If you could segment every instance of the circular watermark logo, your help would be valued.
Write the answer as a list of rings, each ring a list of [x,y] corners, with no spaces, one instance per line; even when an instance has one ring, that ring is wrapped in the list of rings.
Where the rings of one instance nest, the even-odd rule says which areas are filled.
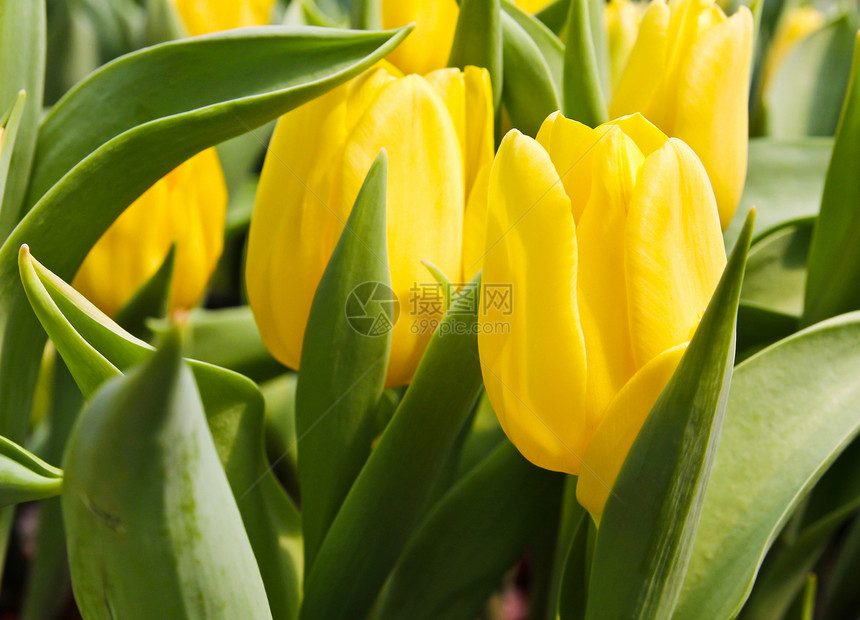
[[[371,337],[383,336],[392,330],[400,315],[400,302],[393,290],[385,284],[377,282],[365,282],[356,286],[349,294],[345,306],[345,313],[348,323],[357,333]]]

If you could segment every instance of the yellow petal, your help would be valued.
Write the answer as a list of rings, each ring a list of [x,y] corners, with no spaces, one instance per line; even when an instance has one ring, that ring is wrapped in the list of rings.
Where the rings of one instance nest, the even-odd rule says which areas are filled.
[[[526,458],[540,467],[577,474],[587,438],[584,402],[586,378],[584,343],[576,303],[576,237],[569,201],[549,156],[538,143],[514,130],[504,138],[491,171],[487,225],[487,253],[484,259],[482,282],[483,292],[478,341],[486,392],[508,437]],[[513,298],[508,312],[488,305],[490,291],[500,292],[506,286]]]
[[[826,18],[823,12],[811,6],[788,8],[780,19],[775,33],[767,51],[765,63],[762,73],[761,90],[767,91],[778,69],[784,62],[790,52],[804,39],[824,25]]]
[[[589,511],[595,522],[599,523],[605,504],[623,463],[644,422],[678,365],[688,343],[684,343],[657,356],[637,372],[618,394],[609,407],[603,420],[596,430],[586,450],[582,469],[579,476],[576,493],[579,503]]]
[[[260,180],[250,229],[246,265],[246,285],[249,301],[264,342],[275,358],[290,367],[298,370],[305,328],[313,296],[351,210],[352,200],[342,195],[340,170],[344,145],[353,128],[392,78],[385,70],[374,70],[284,115],[278,122],[268,150]]]
[[[728,226],[740,199],[746,175],[748,123],[748,90],[752,51],[753,19],[747,7],[741,7],[732,17],[717,24],[701,35],[688,56],[682,69],[677,92],[677,110],[672,134],[688,143],[702,160],[709,174],[719,206],[722,226]]]
[[[385,29],[397,28],[415,22],[415,27],[407,39],[389,54],[388,60],[405,73],[415,73],[423,75],[446,66],[453,41],[459,10],[456,0],[382,0],[382,22]]]
[[[641,114],[637,112],[608,122],[598,128],[598,130],[608,126],[618,126],[628,137],[632,138],[642,153],[646,157],[663,146],[668,138],[665,134]]]
[[[662,352],[688,341],[713,293],[725,265],[726,259],[715,198],[703,166],[691,149],[679,140],[672,138],[659,150],[648,157],[642,167],[630,202],[625,240],[625,253],[631,333],[635,359],[638,367],[643,366]]]
[[[645,13],[636,41],[630,54],[628,63],[618,79],[609,108],[610,117],[619,117],[637,112],[644,112],[647,117],[656,122],[648,111],[666,72],[668,48],[667,32],[670,18],[670,11],[663,0],[654,0]]]
[[[566,118],[559,112],[555,112],[546,119],[538,132],[537,139],[549,155],[570,199],[575,222],[579,222],[591,192],[593,149],[608,129],[595,130],[581,123]]]
[[[514,4],[515,4],[527,12],[534,14],[546,7],[552,0],[515,0]]]
[[[410,299],[416,287],[433,282],[421,260],[429,260],[451,279],[456,280],[460,272],[464,211],[464,195],[461,148],[448,108],[427,81],[419,76],[411,75],[388,84],[357,124],[344,152],[343,169],[343,200],[353,203],[372,163],[382,148],[386,148],[389,160],[387,201],[388,249],[392,286],[401,303],[401,317],[393,329],[387,386],[402,385],[410,381],[431,332],[415,333],[422,320],[442,318],[437,314],[428,317],[410,312]]]
[[[644,3],[627,0],[611,0],[607,3],[604,13],[604,17],[607,33],[607,42],[609,50],[610,62],[611,85],[613,89],[617,86],[618,82],[629,59],[638,34],[640,24],[642,19]]]
[[[627,305],[624,248],[626,213],[638,171],[645,159],[636,144],[616,126],[610,126],[606,135],[594,148],[593,180],[589,201],[577,226],[578,266],[578,301],[587,354],[588,370],[586,408],[590,430],[595,428],[606,407],[636,370],[631,343]]]
[[[152,277],[165,258],[172,244],[177,244],[170,300],[170,310],[188,309],[199,303],[222,250],[227,191],[220,165],[214,150],[208,149],[189,159],[156,183],[123,212],[87,255],[74,281],[74,286],[106,314],[113,315]]]
[[[486,69],[469,66],[463,71],[455,68],[442,69],[429,73],[426,78],[443,100],[448,108],[461,143],[464,167],[466,197],[470,194],[478,172],[491,164],[494,153],[494,119],[490,76]]]
[[[190,35],[194,36],[216,32],[233,28],[264,25],[269,23],[270,14],[275,0],[173,0],[177,10]]]

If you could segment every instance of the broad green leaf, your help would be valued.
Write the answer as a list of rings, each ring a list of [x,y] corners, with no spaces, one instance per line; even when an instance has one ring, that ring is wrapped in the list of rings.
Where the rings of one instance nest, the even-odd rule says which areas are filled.
[[[262,580],[234,498],[207,427],[202,402],[191,371],[181,357],[181,344],[178,329],[168,332],[160,349],[128,374],[105,383],[82,413],[70,437],[63,463],[65,475],[63,511],[75,599],[85,618],[272,618]]]
[[[487,68],[490,74],[492,83],[494,105],[497,110],[502,96],[503,67],[501,9],[499,0],[460,0],[460,11],[448,64],[463,69],[468,65]]]
[[[503,68],[504,72],[502,101],[514,127],[531,136],[535,136],[546,117],[561,108],[562,95],[561,81],[555,77],[553,64],[542,52],[538,44],[511,14],[506,4],[503,4],[502,21],[503,49]]]
[[[119,310],[115,318],[116,322],[133,335],[149,342],[153,334],[147,324],[148,319],[167,317],[169,309],[169,302],[174,270],[176,246],[174,242],[158,269],[132,296]]]
[[[311,570],[314,559],[345,497],[370,453],[375,431],[373,412],[384,388],[393,325],[399,309],[391,287],[387,250],[386,221],[387,155],[383,149],[370,169],[314,296],[302,347],[301,367],[296,394],[296,430],[298,437],[298,466],[301,489],[306,573]],[[360,326],[349,320],[348,307],[357,302],[361,304],[368,324]],[[388,321],[379,329],[379,321]]]
[[[195,309],[188,318],[189,330],[187,347],[188,357],[231,370],[244,375],[258,382],[265,381],[284,373],[286,369],[271,356],[262,341],[249,306],[242,306],[215,310]]]
[[[459,455],[457,476],[461,478],[482,462],[506,437],[501,427],[485,392],[483,392],[478,403],[471,427]]]
[[[2,128],[2,133],[0,133],[0,202],[4,195],[17,135],[26,106],[26,91],[20,91],[11,107],[7,112],[3,120],[0,124]]]
[[[787,222],[802,218],[812,217],[818,214],[825,177],[833,146],[833,140],[828,138],[813,138],[801,140],[777,140],[765,138],[750,139],[748,157],[748,173],[740,205],[725,234],[727,247],[732,247],[745,221],[745,214],[752,208],[756,208],[756,238],[770,230]]]
[[[860,212],[857,207],[860,202],[860,180],[855,165],[860,157],[860,41],[855,50],[853,74],[843,110],[825,183],[820,212],[813,234],[809,257],[805,308],[803,322],[808,325],[838,314],[860,309],[860,291],[856,285],[860,272]]]
[[[334,619],[361,617],[369,611],[386,578],[426,510],[426,505],[447,455],[453,447],[463,426],[469,418],[483,385],[477,349],[476,323],[471,297],[480,287],[478,276],[467,287],[467,294],[456,299],[428,345],[410,386],[344,502],[307,577],[301,617],[309,620],[319,618]]]
[[[767,130],[767,134],[780,138],[797,138],[805,136],[832,136],[835,132],[850,73],[852,49],[857,28],[857,20],[848,10],[843,15],[800,42],[788,55],[774,76],[764,100]]]
[[[23,103],[14,152],[12,158],[0,209],[0,240],[4,240],[22,215],[21,204],[26,191],[35,150],[38,126],[42,111],[43,87],[45,79],[45,3],[41,0],[24,1],[18,0],[0,0],[0,85],[0,114],[13,107],[21,90],[26,91],[26,99]]]
[[[856,586],[856,575],[860,573],[860,518],[855,518],[842,541],[835,561],[822,590],[820,613],[821,620],[843,620],[860,608],[860,593]]]
[[[48,464],[18,445],[0,435],[0,507],[10,506],[19,503],[48,498],[56,496],[61,492],[63,484],[63,472]]]
[[[560,474],[539,469],[527,462],[507,440],[497,447],[490,457],[446,494],[419,526],[394,569],[374,615],[377,620],[408,618],[415,620],[455,620],[478,617],[485,602],[501,582],[504,574],[524,551],[527,543],[537,530],[546,529],[548,517],[557,509],[563,478]]]
[[[555,34],[546,27],[534,16],[523,10],[510,0],[501,0],[501,7],[504,12],[515,20],[518,25],[522,27],[538,48],[546,62],[556,91],[560,97],[563,91],[564,46]]]
[[[43,337],[18,283],[17,256],[21,244],[28,243],[46,266],[70,281],[91,247],[127,206],[157,180],[196,152],[263,124],[343,82],[380,59],[408,33],[404,30],[376,34],[300,28],[273,27],[238,30],[158,45],[114,61],[87,78],[54,107],[42,123],[28,204],[38,201],[0,249],[0,315],[3,331],[0,370],[0,431],[15,441],[25,434],[27,419],[19,412],[28,411]]]
[[[597,5],[586,0],[570,0],[566,34],[567,34],[564,61],[564,114],[569,118],[583,123],[591,127],[595,127],[608,120],[608,109],[603,90],[602,79],[599,67],[590,13]]]
[[[263,398],[255,384],[241,375],[199,361],[190,361],[216,448],[237,502],[266,587],[272,612],[276,618],[292,618],[296,615],[301,589],[302,560],[301,527],[298,512],[281,488],[268,465],[263,449]],[[36,312],[79,386],[87,397],[99,385],[145,359],[151,347],[124,331],[64,282],[32,258],[26,251],[22,251],[22,280]],[[95,369],[102,373],[100,382]]]
[[[276,474],[288,490],[294,491],[298,490],[297,466],[297,448],[295,424],[295,397],[298,373],[290,372],[261,384],[260,388],[265,400],[265,428],[266,446],[269,459]]]
[[[751,213],[708,307],[675,373],[647,418],[622,466],[606,505],[599,527],[590,578],[586,619],[672,618],[691,556],[713,462],[732,375],[736,315],[754,217]]]
[[[676,619],[731,618],[738,612],[749,593],[763,557],[795,506],[855,435],[860,427],[856,405],[860,392],[856,379],[860,363],[860,314],[855,313],[818,324],[768,348],[739,365],[735,371],[725,421],[687,577],[676,614]]]

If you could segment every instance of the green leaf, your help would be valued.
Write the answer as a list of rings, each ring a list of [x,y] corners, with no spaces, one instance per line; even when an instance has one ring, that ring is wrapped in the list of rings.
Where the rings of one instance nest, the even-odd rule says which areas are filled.
[[[820,212],[813,236],[809,255],[804,324],[809,325],[832,316],[860,309],[860,291],[856,285],[860,272],[860,211],[856,208],[860,201],[860,182],[855,165],[860,157],[860,41],[855,49],[853,74],[843,110],[825,183]]]
[[[490,73],[493,90],[494,107],[498,109],[502,94],[503,72],[503,55],[500,0],[461,0],[459,14],[453,44],[448,62],[449,66],[463,69],[468,65],[486,68]]]
[[[856,381],[860,360],[857,344],[860,333],[860,314],[855,313],[818,324],[766,349],[736,367],[722,435],[684,588],[675,617],[679,620],[707,617],[717,619],[734,617],[748,595],[765,553],[796,505],[859,430],[856,406],[860,391]]]
[[[202,362],[190,361],[216,448],[237,502],[267,590],[270,606],[276,618],[292,618],[296,615],[301,589],[302,560],[301,527],[298,512],[281,488],[268,465],[263,449],[263,398],[255,384],[241,375]],[[32,258],[26,251],[22,251],[22,280],[36,312],[79,386],[88,396],[100,384],[145,359],[152,347],[125,332],[64,282]],[[102,373],[100,381],[95,369]]]
[[[26,99],[22,104],[21,115],[8,175],[0,209],[0,240],[4,240],[22,215],[21,204],[28,185],[30,169],[35,151],[38,127],[42,111],[43,87],[45,79],[45,3],[41,0],[22,2],[18,0],[0,0],[0,94],[0,111],[4,112],[12,107],[17,100],[21,90],[26,91]]]
[[[523,25],[529,19],[542,28],[540,23],[507,2],[502,2],[503,66],[504,73],[502,100],[513,125],[524,133],[535,136],[546,117],[561,108],[562,86],[563,48],[559,42],[557,47],[548,37],[538,37],[544,44],[543,49]],[[548,51],[555,48],[556,53]]]
[[[182,360],[178,329],[168,333],[160,349],[127,375],[108,382],[85,408],[69,440],[64,461],[63,517],[68,538],[69,558],[76,602],[86,618],[202,618],[213,617],[272,618],[263,585],[242,521],[208,429],[200,396],[191,371]]]
[[[284,373],[286,369],[270,355],[263,342],[249,306],[236,307],[213,310],[199,308],[192,311],[188,318],[189,332],[187,347],[188,357],[240,373],[258,382],[266,381]]]
[[[586,542],[590,519],[587,512],[578,502],[576,498],[577,477],[568,476],[565,485],[557,544],[553,568],[553,580],[550,590],[547,620],[555,620],[560,617],[566,620],[584,618],[587,593],[586,562]]]
[[[315,293],[302,346],[301,370],[296,393],[296,430],[298,437],[298,464],[302,497],[306,572],[311,569],[317,552],[339,508],[370,452],[375,433],[373,412],[384,388],[393,325],[400,307],[391,289],[386,236],[387,155],[383,150],[369,170],[351,213]],[[365,314],[361,326],[349,317]],[[351,304],[359,304],[351,311]]]
[[[13,151],[14,153],[17,134],[26,106],[26,91],[20,91],[11,108],[6,114],[0,126],[2,126],[2,136],[0,136],[0,202],[2,200],[7,182]]]
[[[860,518],[855,518],[842,541],[838,554],[822,590],[820,613],[821,620],[842,620],[852,615],[860,606],[860,592],[856,587],[856,575],[860,573]]]
[[[587,618],[604,620],[628,618],[672,618],[691,555],[713,462],[732,374],[736,314],[754,217],[751,213],[719,284],[678,368],[647,418],[622,466],[606,505],[599,527],[589,588]]]
[[[592,28],[592,22],[589,12],[589,0],[570,0],[566,32],[567,36],[564,60],[564,114],[569,118],[583,123],[591,127],[595,127],[608,120],[608,107],[603,92],[602,81]]]
[[[358,29],[378,29],[382,27],[381,4],[382,0],[353,0],[352,4],[351,21],[352,27]]]
[[[779,68],[765,97],[767,134],[781,138],[796,138],[806,136],[832,136],[836,128],[851,69],[851,54],[857,29],[857,18],[847,11],[821,29],[798,43]]]
[[[815,138],[800,140],[777,140],[765,138],[750,139],[748,173],[743,195],[738,209],[725,234],[727,247],[732,247],[745,222],[745,215],[752,207],[756,209],[755,239],[759,238],[767,232],[790,221],[816,216],[819,210],[824,181],[833,146],[833,139]]]
[[[148,341],[153,335],[147,324],[147,320],[153,318],[162,318],[167,317],[174,270],[176,247],[174,242],[158,269],[132,296],[117,313],[115,319],[118,324],[135,336]]]
[[[426,510],[426,504],[445,461],[472,411],[482,387],[482,379],[478,355],[473,295],[480,289],[477,276],[465,289],[470,292],[456,299],[429,343],[410,386],[344,502],[307,577],[301,617],[309,620],[319,618],[334,619],[361,617],[369,611],[386,578]]]
[[[43,461],[23,448],[5,438],[0,435],[0,508],[20,503],[53,497],[60,494],[63,484],[63,472]]]
[[[536,468],[525,461],[511,444],[505,441],[479,466],[453,488],[433,509],[416,531],[392,573],[374,618],[461,618],[477,616],[485,601],[501,582],[503,574],[512,566],[536,531],[547,528],[547,516],[555,513],[561,477]]]
[[[563,476],[537,468],[526,461],[510,443],[505,441],[478,467],[451,489],[426,517],[409,542],[391,575],[374,616],[378,620],[407,618],[434,620],[470,618],[478,617],[485,602],[501,582],[503,576],[514,564],[535,532],[547,527],[548,517],[556,512]]]

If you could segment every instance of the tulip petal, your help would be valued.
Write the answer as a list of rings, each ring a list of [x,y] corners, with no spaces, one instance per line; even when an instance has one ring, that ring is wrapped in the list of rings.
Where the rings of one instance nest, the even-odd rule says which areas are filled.
[[[609,108],[609,116],[614,118],[640,111],[650,110],[650,103],[656,94],[667,69],[668,44],[667,33],[670,17],[670,11],[663,0],[654,0],[645,13],[627,65],[618,80]],[[651,114],[646,114],[652,121],[658,122]]]
[[[611,403],[602,422],[597,428],[586,450],[582,469],[578,479],[576,492],[579,503],[588,510],[597,523],[626,456],[648,415],[677,367],[689,343],[684,343],[659,355],[639,370],[622,389]]]
[[[494,153],[494,118],[492,98],[492,90],[489,73],[486,69],[468,66],[462,71],[455,68],[441,69],[430,73],[425,78],[433,87],[445,103],[449,110],[462,147],[466,197],[470,195],[478,172],[491,164]]]
[[[191,36],[206,34],[239,27],[258,26],[268,24],[271,11],[275,0],[174,0],[177,11]]]
[[[713,293],[726,263],[726,258],[715,198],[703,166],[692,150],[680,140],[672,138],[660,149],[647,158],[641,169],[629,208],[625,240],[625,253],[631,333],[637,366],[641,367],[665,351],[689,340]]]
[[[449,110],[428,82],[420,76],[410,75],[388,84],[356,125],[345,149],[342,170],[343,199],[351,206],[372,163],[382,148],[387,149],[389,160],[387,202],[388,251],[392,286],[401,303],[401,317],[393,329],[387,386],[403,385],[410,380],[433,330],[415,330],[423,319],[441,319],[441,310],[429,316],[410,311],[414,295],[428,286],[435,286],[421,260],[428,260],[437,267],[450,279],[456,279],[460,272],[465,196],[463,182],[461,146]]]
[[[649,121],[641,114],[637,112],[611,121],[597,128],[599,130],[604,127],[613,125],[619,127],[628,137],[632,138],[642,153],[642,155],[646,157],[663,146],[668,138],[663,132]]]
[[[537,466],[577,474],[587,438],[584,402],[586,379],[584,339],[580,328],[576,296],[576,238],[570,203],[548,154],[537,142],[513,130],[504,138],[490,174],[487,228],[487,253],[484,259],[482,284],[483,290],[478,341],[486,390],[504,431],[523,455]],[[505,286],[513,297],[509,312],[490,303],[489,291],[501,291]]]
[[[624,251],[626,213],[638,172],[645,159],[636,144],[617,127],[608,125],[606,135],[593,149],[594,156],[592,188],[588,203],[576,230],[578,253],[578,301],[586,347],[588,368],[586,404],[589,428],[594,429],[607,406],[636,370],[632,349],[627,305]]]
[[[570,199],[573,216],[576,223],[580,220],[591,191],[592,175],[593,149],[607,131],[606,127],[599,130],[593,129],[579,122],[568,119],[559,112],[555,112],[548,117],[541,126],[536,139],[544,148],[549,155],[562,182],[565,190]]]
[[[687,56],[675,94],[677,101],[673,135],[687,142],[699,156],[708,171],[719,206],[722,226],[727,227],[739,202],[746,176],[748,121],[747,93],[749,86],[753,32],[753,19],[749,10],[742,6],[732,17],[717,24],[702,34]]]
[[[490,170],[493,162],[489,162],[477,175],[467,201],[464,221],[461,276],[461,282],[470,282],[482,267],[486,241],[486,225]]]
[[[382,24],[385,29],[399,28],[415,22],[415,27],[411,34],[396,48],[386,58],[406,74],[414,73],[422,75],[447,66],[447,61],[453,41],[459,10],[456,0],[382,0]]]

